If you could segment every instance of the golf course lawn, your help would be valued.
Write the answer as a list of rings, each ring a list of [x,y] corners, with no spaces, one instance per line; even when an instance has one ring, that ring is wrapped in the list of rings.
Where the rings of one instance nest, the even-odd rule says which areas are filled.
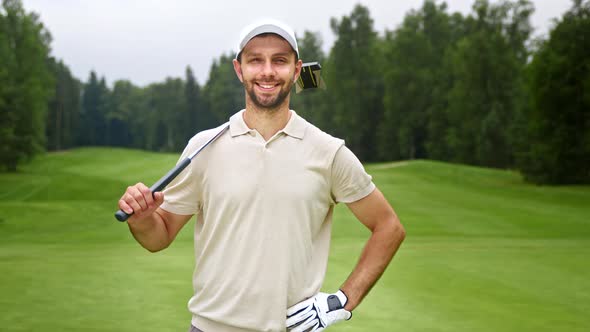
[[[517,173],[429,161],[369,164],[366,169],[394,207],[407,231],[407,238],[386,272],[349,321],[328,329],[334,331],[590,331],[590,186],[568,186],[550,187],[525,184]],[[186,304],[192,292],[191,277],[193,264],[192,223],[183,229],[170,248],[155,254],[145,251],[133,239],[124,223],[117,222],[113,217],[118,199],[128,185],[141,181],[150,185],[175,164],[178,156],[122,149],[89,148],[49,154],[38,158],[15,174],[0,173],[0,331],[187,331],[190,319]],[[343,205],[338,205],[334,216],[333,239],[324,291],[334,292],[350,273],[369,234]]]

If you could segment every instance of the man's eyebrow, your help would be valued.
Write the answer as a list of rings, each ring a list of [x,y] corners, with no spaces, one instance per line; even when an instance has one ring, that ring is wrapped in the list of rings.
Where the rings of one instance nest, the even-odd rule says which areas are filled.
[[[243,53],[244,58],[245,57],[253,57],[260,56],[264,53],[258,52],[247,52]],[[271,55],[271,57],[286,56],[288,56],[292,53],[290,52],[282,52],[278,53],[275,53]]]
[[[244,56],[248,56],[259,55],[261,54],[258,52],[244,51],[243,54]]]
[[[273,57],[282,56],[287,56],[287,57],[292,53],[290,52],[283,52],[281,53],[276,53],[272,55]]]

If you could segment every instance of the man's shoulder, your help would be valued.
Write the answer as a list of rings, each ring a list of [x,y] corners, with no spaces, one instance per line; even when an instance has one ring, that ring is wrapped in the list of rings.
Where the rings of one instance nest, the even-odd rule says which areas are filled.
[[[335,145],[339,146],[344,144],[344,140],[336,137],[324,131],[318,127],[302,118],[302,120],[306,122],[306,126],[305,137],[307,139],[312,143],[317,144],[317,143],[322,144]]]
[[[212,138],[227,126],[227,123],[223,123],[217,127],[204,130],[199,132],[189,139],[189,145],[199,144],[203,144],[205,143]]]
[[[186,155],[190,151],[194,151],[205,144],[227,126],[227,122],[214,128],[204,130],[199,132],[189,139],[184,152]]]
[[[324,131],[318,127],[302,118],[300,120],[305,122],[305,133],[303,137],[303,141],[307,144],[307,146],[315,151],[320,153],[326,156],[333,156],[340,147],[344,145],[344,140],[336,137]]]

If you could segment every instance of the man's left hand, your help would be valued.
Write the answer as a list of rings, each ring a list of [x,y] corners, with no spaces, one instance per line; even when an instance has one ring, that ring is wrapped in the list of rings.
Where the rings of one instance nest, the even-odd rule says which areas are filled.
[[[322,331],[329,326],[340,321],[349,320],[353,314],[344,308],[348,300],[346,295],[340,290],[334,294],[319,293],[315,296],[294,305],[287,310],[287,315],[286,326],[288,331],[293,332]]]

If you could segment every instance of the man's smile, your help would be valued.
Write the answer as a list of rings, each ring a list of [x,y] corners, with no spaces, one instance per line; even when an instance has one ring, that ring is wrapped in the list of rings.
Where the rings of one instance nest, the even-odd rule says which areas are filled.
[[[256,84],[261,90],[270,92],[271,91],[272,91],[277,87],[281,85],[278,83],[267,83],[257,82]]]

